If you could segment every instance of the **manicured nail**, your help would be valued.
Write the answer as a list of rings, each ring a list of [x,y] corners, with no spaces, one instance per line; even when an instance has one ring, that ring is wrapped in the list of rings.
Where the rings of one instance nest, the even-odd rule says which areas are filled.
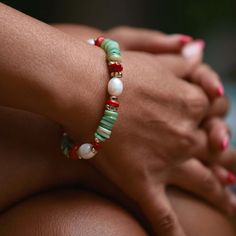
[[[190,42],[194,39],[190,36],[186,35],[181,35],[179,41],[183,44],[185,44]]]
[[[194,41],[189,43],[184,46],[182,50],[182,54],[185,58],[189,59],[193,58],[198,57],[202,54],[203,49],[205,45],[205,42],[202,40],[196,40],[198,41]]]
[[[223,151],[227,149],[229,144],[229,140],[228,137],[226,137],[222,140],[221,145],[221,150]]]
[[[227,183],[230,184],[230,185],[235,183],[236,181],[236,176],[230,171],[228,171],[227,178]]]
[[[221,85],[219,85],[217,89],[217,95],[219,96],[223,96],[224,94],[224,87]]]
[[[206,44],[204,40],[200,39],[196,40],[195,39],[195,43],[196,43],[202,48],[204,48]]]

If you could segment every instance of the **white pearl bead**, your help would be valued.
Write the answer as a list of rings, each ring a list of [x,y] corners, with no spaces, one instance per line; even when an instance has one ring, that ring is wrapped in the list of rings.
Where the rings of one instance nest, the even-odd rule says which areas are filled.
[[[95,45],[95,43],[94,39],[91,38],[87,40],[87,43],[91,45]]]
[[[108,93],[113,96],[119,96],[123,91],[123,82],[118,78],[115,77],[111,79],[108,84]]]
[[[89,159],[95,156],[96,152],[95,154],[92,150],[92,144],[84,143],[86,144],[81,145],[79,149],[78,148],[78,152],[77,154],[83,159]]]

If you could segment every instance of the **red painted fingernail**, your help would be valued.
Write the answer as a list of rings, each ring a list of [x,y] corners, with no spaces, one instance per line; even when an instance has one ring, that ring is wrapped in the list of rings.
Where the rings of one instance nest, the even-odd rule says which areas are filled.
[[[221,150],[223,151],[228,148],[229,142],[229,140],[227,136],[226,138],[224,138],[221,144]]]
[[[224,94],[224,87],[221,85],[219,85],[217,89],[217,92],[218,96],[223,96]]]
[[[236,181],[236,177],[233,173],[229,171],[227,176],[227,180],[228,184],[234,184]]]
[[[204,40],[200,39],[199,39],[194,42],[197,44],[202,48],[204,48],[206,44]]]
[[[191,36],[185,35],[181,35],[179,40],[180,40],[181,43],[184,44],[191,42],[193,39]]]

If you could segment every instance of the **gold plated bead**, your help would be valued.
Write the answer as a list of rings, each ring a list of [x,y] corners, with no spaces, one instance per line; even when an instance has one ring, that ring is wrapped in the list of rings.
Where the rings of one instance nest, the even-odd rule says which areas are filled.
[[[95,137],[94,141],[97,143],[100,143],[100,140],[99,139]]]
[[[95,155],[97,152],[93,146],[91,150]]]
[[[117,108],[110,105],[106,105],[106,109],[113,111],[117,111]]]
[[[111,72],[110,75],[112,77],[122,78],[123,75],[122,72]]]
[[[114,96],[110,96],[110,100],[112,100],[117,101],[118,99],[118,97]]]

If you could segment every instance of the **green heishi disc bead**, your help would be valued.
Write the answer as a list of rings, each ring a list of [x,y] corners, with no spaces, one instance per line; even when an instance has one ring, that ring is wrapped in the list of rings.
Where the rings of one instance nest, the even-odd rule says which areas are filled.
[[[72,142],[69,141],[71,140],[65,139],[62,141],[61,147],[62,149],[69,148],[73,145]]]
[[[110,55],[114,54],[121,55],[120,50],[116,49],[109,49],[111,50],[107,50],[107,54]]]
[[[113,44],[115,43],[108,43],[105,48],[106,51],[113,49],[120,50],[119,46],[115,45]]]
[[[96,132],[95,134],[94,134],[96,138],[103,142],[105,142],[107,140],[101,136]]]
[[[107,110],[106,109],[104,115],[107,116],[111,116],[117,118],[118,116],[118,112]]]
[[[103,40],[103,41],[101,45],[101,49],[102,47],[105,51],[106,46],[112,41],[110,39],[107,39]]]
[[[99,125],[111,131],[113,127],[113,123],[112,125],[110,122],[103,120],[101,120]]]
[[[105,116],[103,117],[102,118],[100,122],[101,123],[111,128],[112,128],[116,120],[114,119],[106,119]]]
[[[115,123],[117,119],[116,117],[106,116],[105,116],[101,119],[104,120],[108,122],[114,126]]]
[[[96,132],[96,133],[100,135],[102,137],[106,139],[109,139],[110,137],[110,135],[106,134],[100,130],[98,128]]]
[[[121,56],[122,55],[114,54],[110,54],[112,55],[107,55],[107,60],[110,61],[114,61],[121,62],[122,61]]]
[[[67,148],[66,147],[63,151],[63,154],[68,157],[69,153],[69,149]]]
[[[99,127],[100,126],[110,131],[112,131],[113,126],[112,128],[105,125],[101,123],[99,123]]]
[[[103,127],[99,125],[98,128],[100,130],[104,133],[110,136],[111,136],[112,132],[112,131]]]
[[[104,48],[103,49],[107,51],[108,50],[112,48],[116,48],[119,49],[119,46],[117,42],[111,40],[109,41],[104,44]]]

